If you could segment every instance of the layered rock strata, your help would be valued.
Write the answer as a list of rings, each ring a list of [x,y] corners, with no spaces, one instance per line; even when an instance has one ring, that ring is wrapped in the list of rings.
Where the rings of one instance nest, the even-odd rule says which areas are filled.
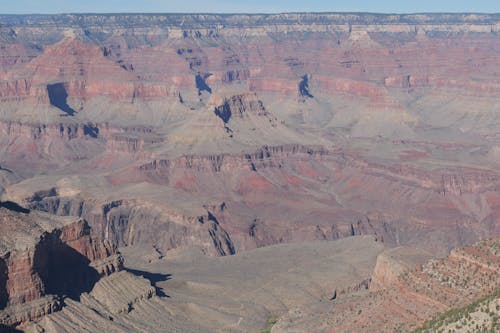
[[[60,309],[62,305],[62,297],[71,297],[77,299],[81,293],[92,288],[101,276],[105,276],[121,269],[122,261],[115,247],[107,241],[102,241],[92,234],[87,223],[81,219],[56,217],[43,213],[23,209],[17,206],[17,208],[0,208],[1,231],[0,282],[0,303],[2,307],[0,314],[0,323],[8,325],[17,325],[37,318]]]
[[[305,331],[316,332],[350,332],[354,330],[387,332],[402,331],[411,331],[434,317],[451,309],[461,308],[484,297],[495,293],[499,284],[500,256],[498,239],[492,239],[462,248],[453,250],[447,258],[429,260],[422,264],[415,264],[422,260],[422,251],[400,249],[399,253],[394,249],[380,255],[374,272],[373,281],[376,283],[369,294],[353,295],[339,299],[326,306],[322,303],[308,309],[303,308],[292,311],[282,318],[271,332]]]

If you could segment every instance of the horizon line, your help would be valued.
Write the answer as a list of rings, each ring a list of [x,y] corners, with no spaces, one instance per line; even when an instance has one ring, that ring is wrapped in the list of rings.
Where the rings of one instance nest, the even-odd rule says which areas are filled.
[[[33,15],[43,16],[44,15],[271,15],[294,14],[361,14],[384,15],[423,15],[436,14],[459,15],[469,14],[482,15],[500,15],[500,12],[494,12],[452,11],[448,12],[444,11],[414,12],[392,12],[358,11],[313,11],[267,12],[178,12],[174,11],[170,12],[141,12],[131,11],[129,12],[126,11],[122,12],[64,12],[42,13],[0,13],[0,15],[10,15],[14,16]]]

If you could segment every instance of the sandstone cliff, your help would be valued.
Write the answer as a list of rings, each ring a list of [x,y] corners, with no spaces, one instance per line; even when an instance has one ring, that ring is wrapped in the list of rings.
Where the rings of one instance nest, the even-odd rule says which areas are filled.
[[[121,258],[115,247],[111,243],[101,241],[92,234],[88,225],[85,221],[75,218],[57,218],[47,214],[26,210],[11,203],[2,203],[0,210],[0,251],[0,305],[0,323],[10,325],[15,325],[35,319],[60,309],[62,297],[78,298],[81,293],[91,288],[101,276],[108,275],[121,269]]]

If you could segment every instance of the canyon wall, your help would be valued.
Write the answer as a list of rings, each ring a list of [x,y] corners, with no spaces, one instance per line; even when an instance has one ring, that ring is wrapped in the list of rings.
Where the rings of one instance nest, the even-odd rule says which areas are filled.
[[[19,212],[0,207],[2,233],[1,244],[0,303],[2,307],[0,314],[0,323],[8,325],[15,325],[39,318],[44,315],[60,309],[62,297],[71,297],[77,299],[82,292],[90,290],[100,277],[108,275],[121,269],[122,261],[115,247],[107,241],[102,241],[91,233],[89,226],[85,221],[74,218],[59,218],[36,212]]]
[[[7,176],[0,181],[2,197],[53,214],[82,216],[99,236],[122,246],[140,244],[166,250],[193,245],[212,255],[226,255],[276,243],[334,239],[361,234],[373,234],[388,245],[423,245],[443,255],[452,248],[498,234],[500,227],[500,204],[498,162],[498,72],[498,14],[433,14],[393,15],[324,13],[320,14],[238,15],[125,14],[121,15],[52,15],[0,16],[0,165]]]

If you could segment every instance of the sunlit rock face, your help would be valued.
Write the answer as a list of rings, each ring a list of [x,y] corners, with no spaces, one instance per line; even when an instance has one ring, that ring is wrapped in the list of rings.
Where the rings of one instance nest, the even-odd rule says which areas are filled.
[[[440,312],[477,300],[498,287],[498,240],[466,245],[500,235],[500,65],[499,14],[429,14],[399,15],[329,14],[227,15],[135,14],[113,15],[52,15],[0,16],[0,331],[14,328],[28,332],[170,331],[174,332],[261,331],[271,317],[280,316],[272,332],[377,331],[411,330]]]
[[[82,216],[99,236],[120,245],[153,244],[163,251],[193,245],[212,255],[227,255],[276,243],[333,239],[371,233],[388,245],[419,245],[443,255],[452,247],[499,234],[500,205],[498,147],[499,87],[499,15],[438,14],[416,15],[334,14],[282,14],[278,15],[97,15],[3,16],[0,37],[0,182],[2,197],[51,214]]]
[[[63,296],[77,299],[81,293],[91,289],[101,276],[106,276],[120,270],[122,266],[122,259],[115,247],[107,241],[103,241],[92,234],[87,223],[79,218],[69,217],[55,217],[45,213],[30,211],[15,204],[1,202],[0,213],[0,311],[0,323],[6,325],[16,325],[37,319],[61,308]]]

